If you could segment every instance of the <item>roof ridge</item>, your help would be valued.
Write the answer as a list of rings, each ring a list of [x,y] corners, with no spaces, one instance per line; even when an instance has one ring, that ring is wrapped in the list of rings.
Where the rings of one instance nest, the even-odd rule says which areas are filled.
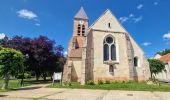
[[[169,53],[165,55],[163,55],[160,59],[161,61],[168,62],[170,61],[170,53]]]

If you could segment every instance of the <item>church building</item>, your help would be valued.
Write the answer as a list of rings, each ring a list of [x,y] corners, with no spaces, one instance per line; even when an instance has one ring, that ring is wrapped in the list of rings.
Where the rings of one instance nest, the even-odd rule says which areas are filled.
[[[75,16],[74,18],[73,27],[73,36],[72,36],[68,46],[68,50],[67,61],[64,67],[62,81],[65,82],[70,82],[74,81],[79,82],[82,84],[90,80],[97,82],[98,80],[121,81],[135,80],[140,81],[144,81],[149,79],[150,75],[149,63],[145,57],[144,51],[139,46],[126,30],[120,23],[112,13],[110,10],[106,10],[89,28],[88,20],[89,21],[88,17],[83,8],[81,8]]]

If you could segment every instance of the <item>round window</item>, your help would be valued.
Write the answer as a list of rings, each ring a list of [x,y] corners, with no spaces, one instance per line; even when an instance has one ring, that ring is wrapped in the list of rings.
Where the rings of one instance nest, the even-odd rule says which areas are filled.
[[[106,40],[106,42],[110,44],[113,43],[113,38],[111,37],[107,37]]]

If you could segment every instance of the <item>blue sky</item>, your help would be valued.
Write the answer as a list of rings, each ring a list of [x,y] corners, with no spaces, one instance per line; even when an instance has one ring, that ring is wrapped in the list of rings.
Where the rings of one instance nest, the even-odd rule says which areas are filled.
[[[63,45],[66,51],[69,40],[72,36],[73,18],[82,5],[83,6],[89,18],[89,24],[91,25],[106,9],[110,9],[113,13],[121,22],[130,34],[144,50],[146,54],[146,56],[150,57],[154,55],[158,51],[162,50],[166,48],[170,48],[170,14],[169,12],[170,8],[169,3],[170,5],[170,0],[0,0],[0,32],[5,34],[10,37],[17,35],[20,35],[28,37],[36,37],[40,35],[44,35],[49,37],[51,39],[55,40],[57,44]],[[0,37],[4,35],[1,34]]]

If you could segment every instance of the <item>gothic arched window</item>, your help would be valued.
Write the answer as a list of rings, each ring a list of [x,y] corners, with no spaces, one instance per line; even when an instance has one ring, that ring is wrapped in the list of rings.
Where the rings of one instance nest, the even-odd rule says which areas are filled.
[[[114,68],[113,65],[110,65],[109,68],[109,72],[112,73],[114,72]]]
[[[111,60],[116,60],[116,48],[114,44],[112,44],[111,47]]]
[[[108,44],[104,44],[104,61],[110,60],[109,59],[109,48]]]
[[[78,35],[80,35],[81,29],[81,25],[79,23],[78,28]]]
[[[138,57],[134,57],[134,66],[137,67],[138,65]]]
[[[104,39],[103,46],[103,50],[104,54],[103,52],[104,56],[104,61],[112,60],[116,60],[116,50],[115,41],[114,37],[110,36],[108,36]]]
[[[85,31],[85,25],[82,25],[82,34],[84,37]]]

